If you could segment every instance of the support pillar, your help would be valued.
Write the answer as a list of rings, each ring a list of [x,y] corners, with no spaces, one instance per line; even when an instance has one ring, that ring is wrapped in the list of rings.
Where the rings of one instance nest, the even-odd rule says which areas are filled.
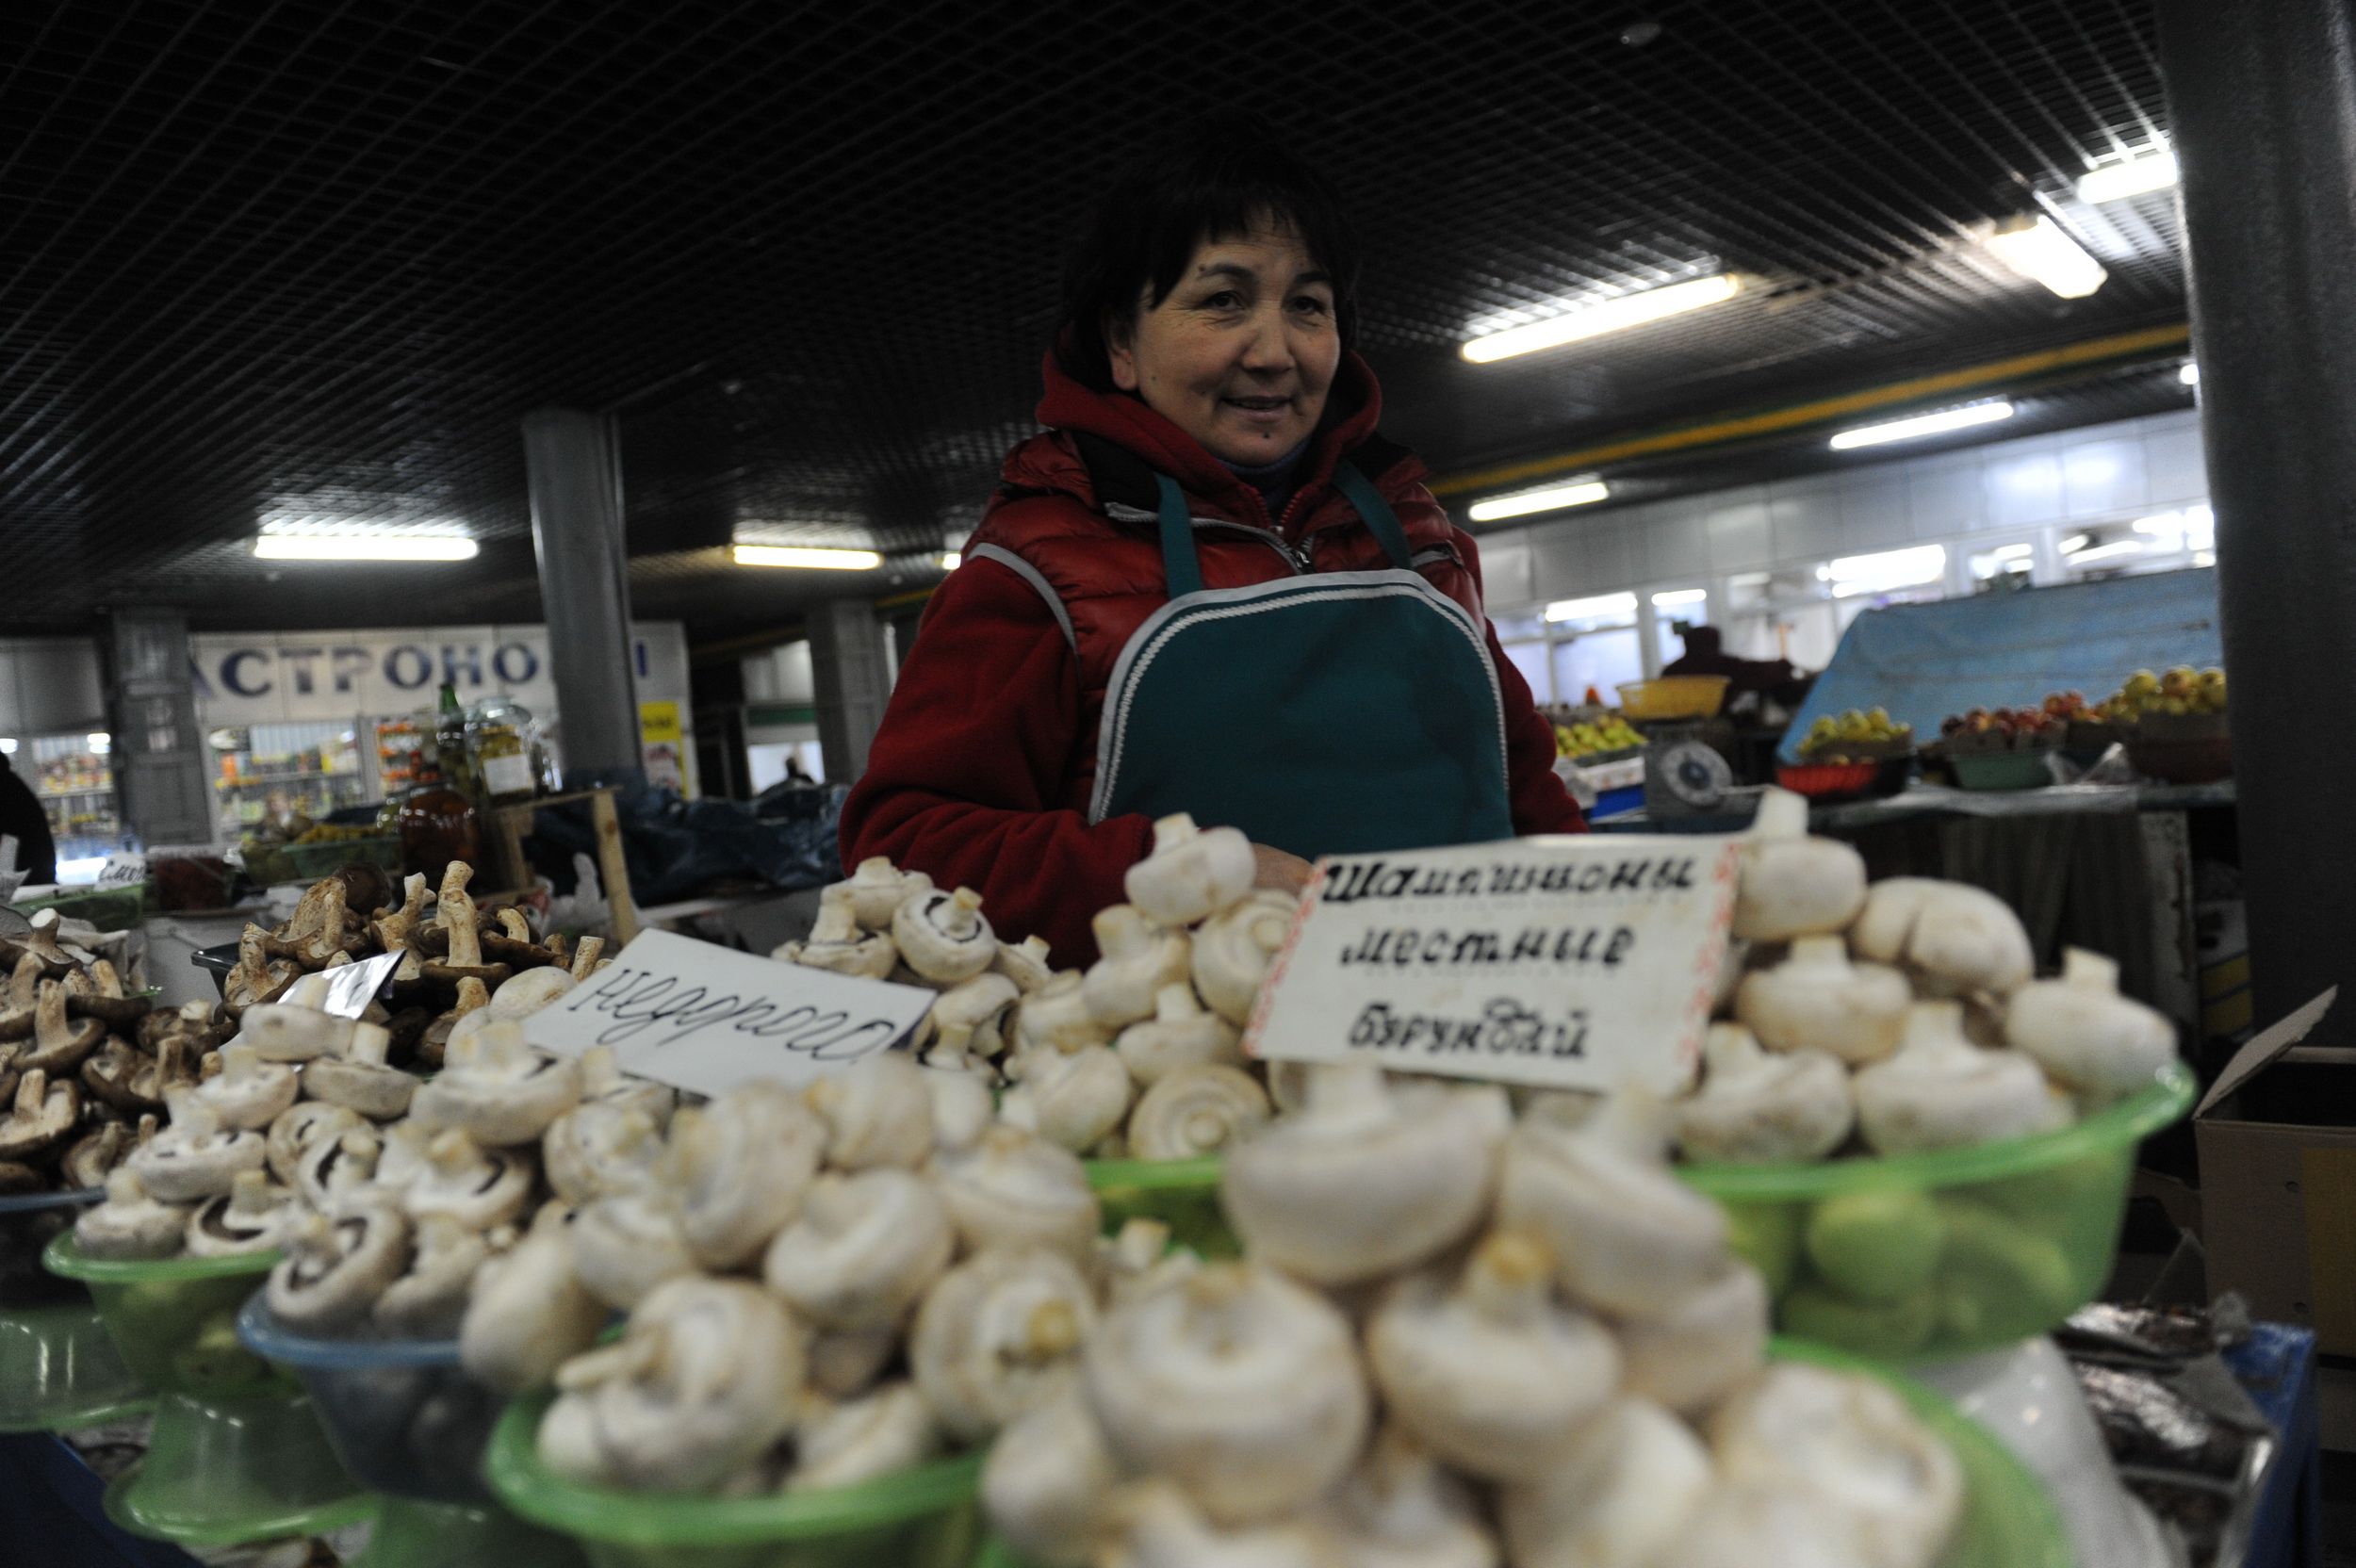
[[[872,604],[864,600],[836,600],[813,606],[807,618],[820,740],[828,781],[851,784],[863,773],[873,737],[878,729],[892,686],[882,627]]]
[[[559,713],[565,786],[642,784],[644,770],[633,674],[622,488],[618,449],[611,416],[566,409],[538,409],[522,419],[532,532]]]
[[[2266,0],[2262,4],[2161,0],[2160,50],[2182,176],[2193,335],[2217,535],[2223,641],[2234,695],[2231,707],[2256,1014],[2279,1018],[2329,986],[2341,985],[2343,1018],[2356,997],[2356,815],[2347,808],[2348,780],[2356,775],[2356,14],[2346,0]]]
[[[173,612],[119,610],[107,612],[103,641],[110,753],[124,831],[144,846],[207,844],[213,838],[213,809],[205,743],[195,719],[188,635],[185,616]]]

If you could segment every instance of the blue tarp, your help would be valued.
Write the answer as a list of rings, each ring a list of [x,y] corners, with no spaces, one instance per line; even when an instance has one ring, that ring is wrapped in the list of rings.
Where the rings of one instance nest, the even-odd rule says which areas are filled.
[[[2100,702],[2135,670],[2222,664],[2215,569],[2203,568],[1886,608],[1862,613],[1854,621],[1792,725],[1782,754],[1790,761],[1817,717],[1879,706],[1913,727],[1919,743],[1935,740],[1944,718],[1972,709],[2034,706],[2049,694],[2074,689]]]

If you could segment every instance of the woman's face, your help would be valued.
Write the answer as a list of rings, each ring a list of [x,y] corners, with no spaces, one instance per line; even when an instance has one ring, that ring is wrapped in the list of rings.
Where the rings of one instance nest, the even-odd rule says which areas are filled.
[[[1226,463],[1264,465],[1286,454],[1309,436],[1320,417],[1341,353],[1332,285],[1288,225],[1268,225],[1243,236],[1201,244],[1167,298],[1149,309],[1143,298],[1131,323],[1114,323],[1108,354],[1116,385],[1134,393]]]

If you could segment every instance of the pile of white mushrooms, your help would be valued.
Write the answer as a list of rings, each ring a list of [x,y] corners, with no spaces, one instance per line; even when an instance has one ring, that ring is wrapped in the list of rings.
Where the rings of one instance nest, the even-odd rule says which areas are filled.
[[[2119,993],[2114,961],[2072,949],[2058,978],[2035,980],[2031,944],[2018,916],[1992,893],[1961,884],[1902,876],[1868,886],[1862,857],[1850,845],[1808,835],[1805,799],[1771,789],[1747,839],[1721,1003],[1727,1019],[1709,1032],[1699,1089],[1679,1107],[1678,1144],[1688,1160],[1753,1164],[1807,1163],[1858,1146],[1874,1154],[1905,1154],[1970,1146],[2050,1131],[2150,1086],[2176,1053],[2174,1031],[2162,1015]]]
[[[778,959],[931,988],[942,993],[917,1037],[928,1062],[1007,1080],[1002,1118],[1083,1157],[1176,1160],[1214,1153],[1273,1114],[1268,1093],[1237,1045],[1266,972],[1289,925],[1296,902],[1289,895],[1253,890],[1254,860],[1249,841],[1235,828],[1203,829],[1180,813],[1156,822],[1153,851],[1126,873],[1128,902],[1098,911],[1092,923],[1101,956],[1088,970],[1050,971],[1048,944],[1034,937],[1017,944],[999,941],[972,890],[939,891],[923,873],[899,873],[884,858],[863,861],[849,879],[826,890],[811,938],[778,948]]]
[[[1166,1231],[1143,1221],[1114,1243],[1100,1240],[1101,1214],[1078,1158],[1024,1129],[990,1121],[989,1091],[973,1074],[888,1053],[794,1092],[755,1082],[679,1113],[641,1170],[570,1211],[550,1204],[515,1253],[487,1268],[464,1323],[461,1350],[475,1376],[516,1392],[553,1379],[558,1394],[538,1429],[539,1455],[554,1473],[580,1483],[620,1490],[737,1496],[855,1485],[984,1441],[1066,1384],[1105,1301],[1159,1270]],[[622,1336],[590,1348],[608,1307],[629,1313]]]
[[[1726,1216],[1670,1172],[1666,1105],[1630,1094],[1574,1122],[1569,1101],[1537,1101],[1517,1124],[1501,1089],[1395,1080],[1355,1064],[1310,1070],[1301,1110],[1249,1135],[1226,1158],[1221,1199],[1246,1250],[1242,1262],[1170,1266],[1113,1304],[1051,1388],[1006,1428],[984,1468],[983,1497],[992,1527],[1039,1566],[1407,1562],[1448,1568],[1777,1568],[1784,1563],[1927,1568],[1960,1517],[1963,1480],[1956,1461],[1884,1384],[1855,1375],[1765,1361],[1766,1291],[1728,1247]]]

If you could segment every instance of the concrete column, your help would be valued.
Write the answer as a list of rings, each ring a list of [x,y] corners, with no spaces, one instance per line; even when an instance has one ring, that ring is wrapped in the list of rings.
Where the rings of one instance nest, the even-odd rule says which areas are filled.
[[[205,746],[194,715],[188,637],[185,617],[176,612],[120,610],[107,613],[103,646],[111,758],[124,830],[146,846],[205,844],[213,840],[213,801],[208,786]]]
[[[565,409],[538,409],[522,420],[532,531],[561,725],[566,787],[644,782],[644,767],[633,675],[622,486],[617,445],[610,416]]]
[[[2332,984],[2343,987],[2342,1015],[2356,994],[2356,816],[2347,809],[2347,779],[2356,776],[2356,10],[2344,0],[2271,0],[2245,5],[2207,0],[2161,0],[2160,56],[2171,109],[2186,226],[2193,334],[2217,534],[2223,641],[2234,694],[2232,714],[2256,1013],[2272,1021]]]
[[[813,606],[807,618],[820,738],[827,778],[833,782],[852,784],[863,772],[872,740],[878,727],[891,689],[891,678],[882,628],[872,604],[863,600],[837,600]]]

